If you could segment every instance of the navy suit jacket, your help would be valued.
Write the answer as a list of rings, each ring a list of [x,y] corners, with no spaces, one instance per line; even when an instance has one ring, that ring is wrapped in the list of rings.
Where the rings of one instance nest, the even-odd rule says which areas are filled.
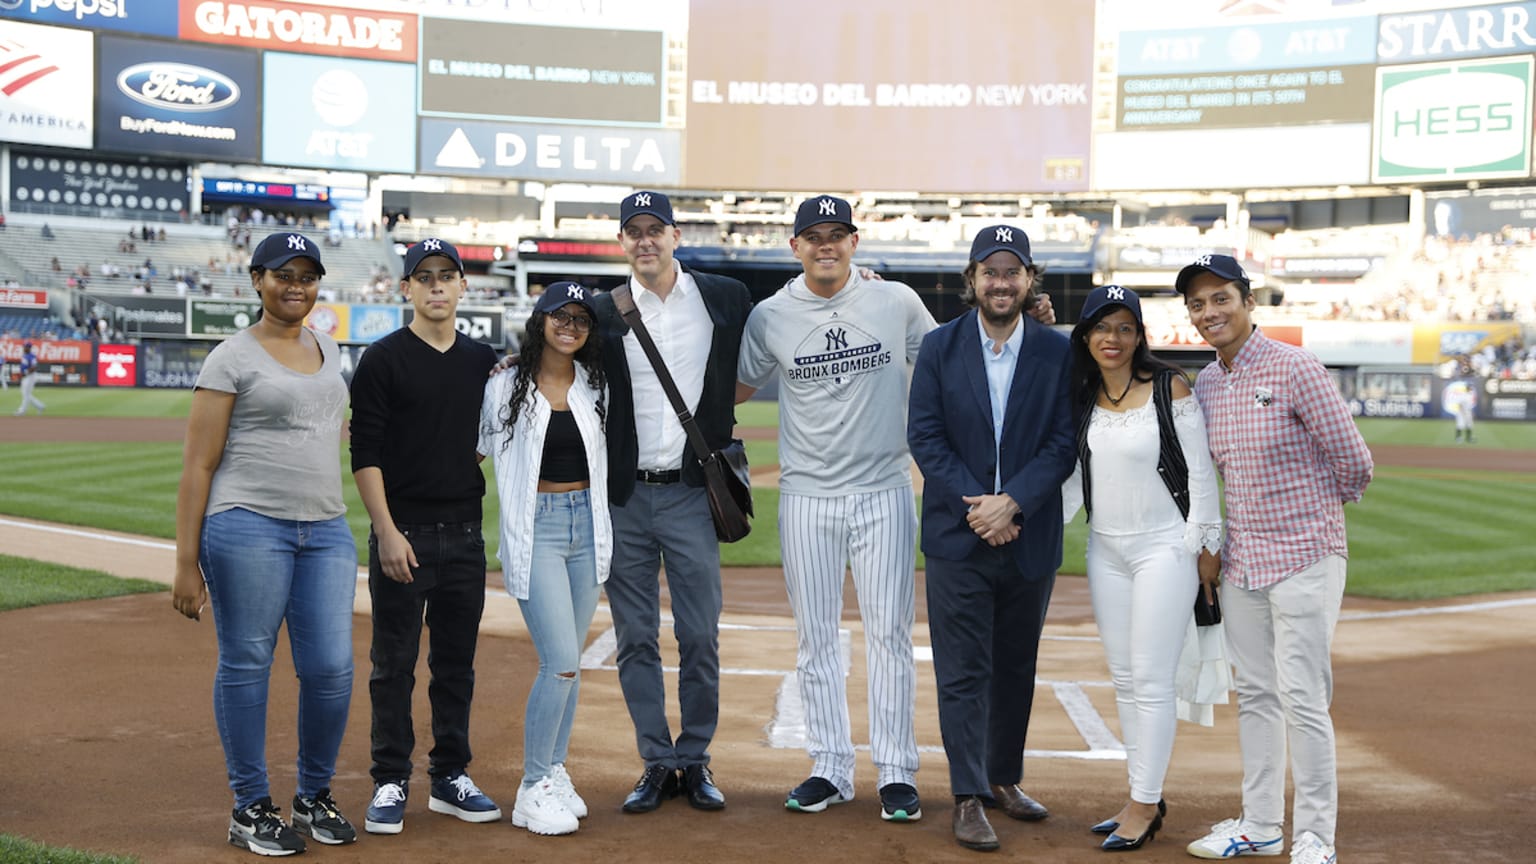
[[[962,562],[983,542],[968,525],[962,497],[994,493],[994,472],[1001,461],[1001,487],[1019,506],[1020,537],[1005,546],[1027,579],[1048,578],[1062,562],[1062,521],[1061,486],[1073,470],[1076,454],[1070,404],[1070,346],[1067,338],[1025,315],[1019,324],[1024,330],[1005,412],[1000,446],[994,444],[991,403],[975,309],[927,334],[916,361],[910,393],[908,433],[909,448],[924,479],[921,546],[925,556]]]
[[[700,400],[693,414],[709,449],[721,449],[730,443],[735,420],[734,409],[739,347],[752,300],[746,287],[739,280],[686,269],[696,282],[713,323],[713,334]],[[602,337],[603,362],[608,388],[608,405],[605,423],[609,454],[609,501],[622,507],[632,495],[636,480],[638,449],[630,369],[622,338],[631,330],[621,317],[609,292],[594,294],[597,325]],[[704,486],[703,468],[685,442],[682,466],[682,481],[689,486]]]

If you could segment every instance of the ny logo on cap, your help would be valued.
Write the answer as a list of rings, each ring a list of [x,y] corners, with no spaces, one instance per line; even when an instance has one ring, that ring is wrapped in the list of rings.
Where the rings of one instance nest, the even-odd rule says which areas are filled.
[[[1206,267],[1210,265],[1212,258],[1210,254],[1199,256],[1194,263],[1199,266]]]
[[[439,251],[442,247],[442,242],[437,239],[428,239],[422,242],[422,247],[424,251]]]
[[[1106,295],[1109,300],[1122,301],[1125,299],[1125,292],[1123,288],[1119,286],[1111,286],[1106,289]]]
[[[289,249],[298,250],[306,250],[306,244],[304,238],[299,235],[289,235],[287,238],[287,244]]]
[[[996,229],[995,238],[996,242],[1013,243],[1013,233],[1010,228],[1002,227]]]
[[[568,298],[580,301],[585,299],[583,289],[577,285],[572,285],[567,288]]]
[[[836,202],[830,198],[822,198],[819,203],[819,215],[836,216]]]
[[[651,195],[648,193],[637,193],[634,197],[633,202],[635,206],[643,207],[647,207],[651,206]]]

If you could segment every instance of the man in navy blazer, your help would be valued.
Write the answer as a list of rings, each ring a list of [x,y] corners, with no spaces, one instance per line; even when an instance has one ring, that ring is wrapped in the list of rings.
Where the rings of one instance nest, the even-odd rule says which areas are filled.
[[[1062,561],[1061,483],[1071,474],[1075,456],[1069,397],[1069,340],[1023,313],[1042,270],[1034,265],[1026,233],[1011,225],[985,227],[973,241],[962,299],[974,309],[928,333],[916,361],[910,393],[908,442],[924,479],[920,545],[926,557],[927,605],[942,732],[956,804],[953,829],[960,846],[986,851],[999,847],[983,807],[997,807],[1012,818],[1031,821],[1047,818],[1048,811],[1018,788],[1033,695],[1038,645],[1056,572]]]

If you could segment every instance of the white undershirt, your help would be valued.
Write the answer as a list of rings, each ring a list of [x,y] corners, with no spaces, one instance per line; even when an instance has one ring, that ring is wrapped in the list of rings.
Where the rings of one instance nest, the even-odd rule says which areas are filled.
[[[713,325],[695,280],[675,263],[676,281],[665,301],[631,277],[630,288],[641,317],[690,412],[697,412],[712,340]],[[661,471],[680,469],[686,446],[686,435],[636,335],[631,330],[623,339],[631,380],[638,451],[637,467],[642,470]]]

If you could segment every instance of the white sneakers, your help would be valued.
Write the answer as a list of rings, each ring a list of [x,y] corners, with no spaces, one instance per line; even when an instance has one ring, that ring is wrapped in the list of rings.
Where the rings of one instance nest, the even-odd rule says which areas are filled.
[[[1293,841],[1291,851],[1291,864],[1336,864],[1337,856],[1334,847],[1326,843],[1312,831],[1305,831]]]
[[[527,829],[533,833],[547,836],[573,833],[579,828],[578,817],[562,802],[559,791],[550,777],[543,777],[532,786],[520,786],[512,816],[514,826]]]
[[[552,765],[549,777],[559,799],[579,820],[588,817],[588,808],[584,801],[575,790],[572,780],[563,763]]]
[[[1242,856],[1275,856],[1281,853],[1283,846],[1283,837],[1278,829],[1267,832],[1247,825],[1240,819],[1229,819],[1215,825],[1207,835],[1189,844],[1186,848],[1191,856],[1204,859],[1224,859]]]

